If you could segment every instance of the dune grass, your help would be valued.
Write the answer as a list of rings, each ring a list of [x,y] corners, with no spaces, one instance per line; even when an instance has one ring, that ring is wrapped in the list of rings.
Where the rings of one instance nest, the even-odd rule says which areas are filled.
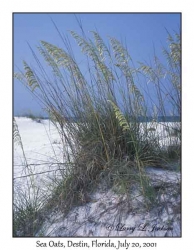
[[[178,139],[172,147],[162,147],[157,133],[155,133],[159,124],[154,121],[159,116],[165,116],[170,114],[166,111],[171,108],[171,114],[180,116],[181,110],[180,66],[181,58],[180,36],[176,33],[173,37],[168,33],[168,47],[163,50],[166,57],[166,65],[162,64],[154,54],[154,67],[141,63],[135,67],[126,47],[115,38],[109,37],[108,44],[100,37],[99,33],[92,31],[91,36],[87,38],[81,26],[82,36],[70,30],[71,36],[75,39],[83,54],[84,66],[79,64],[76,60],[67,37],[63,38],[64,49],[42,40],[38,49],[46,65],[43,64],[32,48],[31,49],[39,69],[38,71],[23,61],[24,70],[14,75],[18,79],[34,94],[44,107],[53,123],[56,127],[61,137],[61,142],[64,146],[64,157],[71,166],[54,187],[52,191],[52,196],[48,196],[47,209],[57,206],[66,214],[73,206],[86,203],[88,194],[94,191],[100,183],[106,183],[107,188],[112,188],[117,192],[130,196],[130,186],[136,182],[140,183],[142,194],[148,198],[147,206],[153,202],[153,193],[149,184],[149,180],[145,178],[144,166],[164,166],[167,162],[180,160],[180,150],[181,128],[180,122],[175,128],[165,125],[165,131],[171,136]],[[23,216],[18,206],[14,205],[14,221],[22,221]],[[28,212],[36,217],[36,206],[27,203],[25,213],[28,218]],[[146,118],[152,114],[153,121],[140,123],[139,118]],[[68,117],[76,117],[76,122],[69,121]],[[65,150],[67,144],[71,151]],[[148,82],[152,89],[151,95]],[[17,229],[19,224],[15,223]],[[59,31],[59,36],[63,37]],[[32,208],[35,213],[31,213]]]

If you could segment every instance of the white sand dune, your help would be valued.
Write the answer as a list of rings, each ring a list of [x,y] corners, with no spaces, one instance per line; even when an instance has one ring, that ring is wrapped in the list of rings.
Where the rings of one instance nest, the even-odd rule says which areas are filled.
[[[41,122],[33,121],[32,119],[21,117],[14,117],[18,126],[19,132],[21,137],[26,159],[29,166],[27,169],[23,153],[19,144],[14,143],[14,189],[26,190],[28,184],[25,176],[33,174],[33,180],[37,188],[40,188],[43,197],[45,192],[48,192],[49,180],[58,177],[59,172],[59,168],[64,167],[63,163],[65,163],[63,152],[63,146],[60,142],[60,136],[57,130],[49,120],[41,120]],[[141,126],[141,133],[147,133],[148,138],[152,139],[153,137],[157,137],[159,139],[160,145],[165,147],[180,142],[179,138],[173,134],[173,129],[181,125],[178,123],[161,124],[155,123],[148,123],[147,125],[142,123]],[[87,210],[87,206],[91,205],[91,214],[94,208],[98,207],[98,202],[91,204],[72,210],[66,220],[62,219],[62,215],[58,214],[61,219],[57,222],[50,226],[47,222],[44,226],[48,227],[45,231],[47,235],[59,236],[61,232],[63,236],[66,234],[64,230],[60,230],[59,234],[57,230],[69,223],[69,218],[75,215],[76,210],[82,218],[86,214],[80,211]],[[75,235],[90,235],[88,223],[83,227],[81,227]],[[98,225],[99,227],[95,235],[101,236],[110,235],[103,225]],[[108,201],[114,198],[114,194],[112,194],[105,198]],[[104,220],[110,223],[110,216],[106,214]],[[169,132],[166,128],[166,125],[172,128],[170,132],[172,136],[169,136]],[[98,200],[102,203],[102,194]],[[129,214],[129,225],[132,219]],[[55,227],[55,233],[52,234],[53,227]],[[140,218],[137,218],[138,223],[141,222]],[[135,232],[133,236],[138,236]],[[69,235],[73,233],[68,231]],[[96,195],[100,195],[97,191]],[[55,219],[58,219],[55,214]],[[121,232],[119,236],[123,235]]]

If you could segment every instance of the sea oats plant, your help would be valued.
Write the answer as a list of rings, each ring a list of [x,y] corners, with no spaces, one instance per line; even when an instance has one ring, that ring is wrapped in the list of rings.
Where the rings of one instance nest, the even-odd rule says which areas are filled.
[[[122,185],[122,189],[127,194],[132,169],[137,169],[140,177],[139,179],[144,195],[146,195],[145,185],[146,179],[143,170],[146,165],[159,165],[167,161],[165,149],[161,147],[158,135],[154,132],[158,129],[155,121],[141,123],[140,120],[146,121],[152,110],[155,120],[159,114],[165,116],[169,104],[173,115],[180,115],[181,104],[180,95],[180,38],[178,34],[169,37],[169,48],[164,50],[168,63],[163,65],[155,55],[154,61],[155,68],[141,63],[139,67],[135,67],[126,47],[115,38],[108,37],[109,44],[107,44],[96,31],[91,31],[91,38],[87,38],[81,26],[82,35],[70,30],[70,35],[75,39],[83,54],[83,64],[78,63],[70,45],[70,38],[64,36],[58,31],[66,48],[61,48],[42,40],[38,49],[45,63],[45,66],[32,49],[35,60],[39,67],[39,71],[35,70],[24,61],[24,71],[15,74],[15,78],[21,81],[37,98],[47,111],[51,120],[60,133],[64,149],[68,146],[68,150],[64,150],[64,156],[71,165],[66,176],[62,180],[53,194],[53,198],[65,213],[74,205],[84,202],[83,196],[93,191],[104,178],[113,186]],[[149,95],[149,91],[145,92],[148,86],[141,88],[143,84],[139,84],[139,75],[152,84],[155,91],[155,97]],[[124,165],[124,178],[119,170]],[[74,120],[70,120],[73,116]]]

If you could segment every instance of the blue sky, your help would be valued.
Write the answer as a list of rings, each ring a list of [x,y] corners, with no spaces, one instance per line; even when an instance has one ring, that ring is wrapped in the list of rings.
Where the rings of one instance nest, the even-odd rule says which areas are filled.
[[[161,56],[161,48],[166,45],[167,34],[165,28],[171,33],[180,30],[180,14],[127,14],[76,14],[77,17],[81,19],[85,32],[97,29],[101,36],[107,41],[109,36],[113,37],[126,42],[130,54],[134,62],[138,61],[149,62],[153,56],[154,48],[155,48],[157,55]],[[34,60],[27,43],[36,51],[36,47],[39,45],[40,39],[56,45],[60,47],[64,47],[62,42],[50,18],[52,18],[62,33],[67,34],[69,29],[80,33],[80,29],[77,22],[74,14],[14,14],[14,71],[17,71],[16,66],[22,70],[22,61],[24,60],[33,66]],[[21,83],[16,80],[14,82],[14,114],[16,115],[23,114],[30,111],[37,114],[43,113],[41,107],[34,98],[24,87]],[[78,54],[80,50],[76,43],[72,43],[72,47],[75,53]]]

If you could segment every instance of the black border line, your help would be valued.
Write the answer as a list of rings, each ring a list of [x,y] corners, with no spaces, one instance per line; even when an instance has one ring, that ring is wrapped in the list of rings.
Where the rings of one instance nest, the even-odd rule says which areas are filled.
[[[181,217],[181,232],[180,236],[175,236],[167,237],[159,236],[155,237],[147,236],[108,236],[110,237],[102,236],[93,237],[75,236],[66,236],[60,237],[56,236],[52,237],[48,236],[41,236],[37,237],[33,236],[13,236],[13,217],[14,219],[13,211],[13,207],[14,187],[13,183],[14,179],[14,148],[13,135],[12,138],[12,238],[19,238],[17,239],[24,238],[31,238],[35,239],[44,238],[48,239],[57,238],[64,239],[68,238],[79,239],[96,239],[101,238],[112,239],[116,238],[127,239],[131,239],[135,238],[136,239],[141,238],[156,239],[160,238],[167,239],[179,239],[183,237],[182,234],[182,12],[12,12],[12,136],[13,134],[13,129],[14,107],[14,15],[17,14],[179,14],[180,16],[180,30],[181,52],[181,73],[180,77],[181,81],[181,112],[180,116],[181,124],[181,159],[180,163],[181,163],[180,169],[181,177],[181,190],[180,194],[181,198],[181,213],[180,211]]]

